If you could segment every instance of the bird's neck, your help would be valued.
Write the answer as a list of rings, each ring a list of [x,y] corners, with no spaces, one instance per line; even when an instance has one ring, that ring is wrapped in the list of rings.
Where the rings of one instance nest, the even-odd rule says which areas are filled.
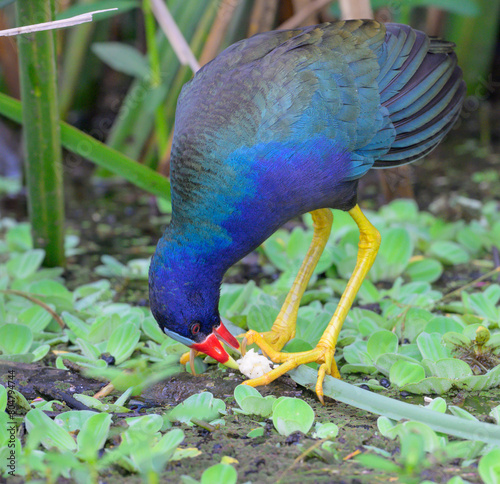
[[[334,141],[319,137],[305,141],[271,142],[242,148],[232,153],[223,160],[214,158],[195,160],[189,158],[174,161],[172,175],[172,223],[163,236],[166,251],[174,250],[185,255],[189,260],[198,261],[222,276],[228,268],[257,247],[290,218],[309,211],[328,206],[342,208],[345,200],[351,200],[355,192],[353,182],[344,183],[344,178],[348,176],[349,164],[344,151]]]
[[[227,253],[228,244],[223,239],[214,235],[214,230],[218,230],[209,221],[199,220],[183,220],[181,224],[174,219],[165,231],[157,246],[155,257],[162,259],[162,264],[170,268],[179,275],[183,272],[183,278],[194,280],[208,278],[205,282],[216,286],[220,285],[223,277],[228,268],[235,262]]]

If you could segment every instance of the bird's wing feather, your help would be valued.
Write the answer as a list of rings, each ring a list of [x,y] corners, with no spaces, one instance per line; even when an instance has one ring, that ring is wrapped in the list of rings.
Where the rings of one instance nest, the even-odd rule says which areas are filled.
[[[395,24],[388,24],[386,46],[387,54],[378,81],[381,94],[382,106],[388,110],[390,118],[396,132],[396,136],[389,151],[381,155],[374,164],[374,168],[387,168],[412,162],[426,155],[436,147],[458,118],[465,95],[465,86],[451,43],[428,38],[424,33],[413,30],[407,26]]]
[[[356,178],[370,168],[376,155],[387,152],[394,137],[387,119],[388,112],[381,107],[377,79],[379,72],[378,58],[385,39],[385,28],[377,22],[356,20],[326,24],[288,31],[270,32],[258,35],[233,45],[204,67],[191,82],[185,86],[178,102],[174,154],[198,146],[197,151],[215,151],[220,158],[241,147],[282,140],[305,140],[321,135],[333,140],[346,151],[353,153],[352,162],[352,178]],[[373,139],[373,154],[368,147],[363,153],[355,152],[367,147]],[[234,132],[229,138],[227,132]]]

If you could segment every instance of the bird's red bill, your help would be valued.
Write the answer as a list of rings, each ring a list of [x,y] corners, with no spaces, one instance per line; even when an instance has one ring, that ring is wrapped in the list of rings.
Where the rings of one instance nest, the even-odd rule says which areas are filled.
[[[235,337],[224,327],[221,321],[221,325],[217,328],[202,342],[193,344],[191,347],[197,351],[201,352],[211,357],[220,363],[225,364],[230,366],[234,366],[234,361],[229,355],[223,347],[219,339],[225,343],[239,350],[239,344]]]
[[[240,346],[238,341],[237,340],[225,327],[221,321],[219,328],[215,329],[214,328],[214,332],[218,338],[222,340],[223,342],[236,349],[239,350]]]

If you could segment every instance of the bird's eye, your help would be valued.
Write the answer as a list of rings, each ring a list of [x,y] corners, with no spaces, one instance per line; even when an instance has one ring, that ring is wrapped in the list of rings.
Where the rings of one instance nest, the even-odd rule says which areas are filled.
[[[191,334],[194,335],[198,334],[200,330],[200,323],[196,322],[191,324],[190,329]]]

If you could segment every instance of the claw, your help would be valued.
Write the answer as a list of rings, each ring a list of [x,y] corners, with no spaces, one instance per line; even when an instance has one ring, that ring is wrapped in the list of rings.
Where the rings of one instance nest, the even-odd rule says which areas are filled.
[[[315,387],[315,391],[319,400],[323,406],[324,404],[325,406],[324,400],[323,383],[327,368],[326,369],[326,364],[322,364],[319,368],[318,371],[318,375],[317,382]]]
[[[246,354],[247,350],[246,350],[248,342],[247,337],[245,336],[242,341],[240,346],[241,354],[244,357]]]
[[[192,349],[191,349],[189,353],[189,358],[190,368],[193,376],[196,376],[197,374],[195,368],[194,359],[195,361],[196,353],[197,353],[196,350]]]

